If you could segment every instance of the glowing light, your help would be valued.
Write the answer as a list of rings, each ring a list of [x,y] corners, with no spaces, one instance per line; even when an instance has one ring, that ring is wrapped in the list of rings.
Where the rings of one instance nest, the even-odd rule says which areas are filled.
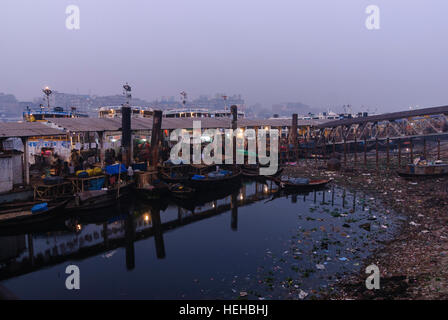
[[[144,221],[147,222],[149,221],[149,216],[150,215],[146,214],[144,216]]]

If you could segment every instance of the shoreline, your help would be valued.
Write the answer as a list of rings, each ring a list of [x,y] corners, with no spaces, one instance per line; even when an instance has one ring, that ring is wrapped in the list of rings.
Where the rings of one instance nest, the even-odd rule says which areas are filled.
[[[364,266],[375,264],[380,268],[380,276],[381,290],[367,290],[365,286],[365,280],[368,275],[364,274],[365,266],[359,274],[347,275],[346,279],[332,288],[333,290],[323,299],[448,299],[448,240],[448,177],[428,179],[407,179],[400,177],[392,170],[378,170],[365,168],[361,166],[357,169],[349,168],[338,171],[327,171],[325,162],[319,161],[315,166],[301,160],[296,166],[285,167],[283,175],[306,177],[333,178],[335,184],[364,192],[378,199],[386,209],[393,211],[406,219],[394,239],[383,243],[381,248],[376,251],[363,262]]]

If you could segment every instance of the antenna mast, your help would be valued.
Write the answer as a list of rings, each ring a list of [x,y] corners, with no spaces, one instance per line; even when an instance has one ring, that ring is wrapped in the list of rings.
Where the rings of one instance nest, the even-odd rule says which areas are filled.
[[[180,94],[182,98],[181,97],[182,101],[184,108],[185,108],[187,97],[187,93],[184,91],[183,90]]]
[[[132,98],[131,92],[132,90],[130,85],[126,82],[125,86],[124,84],[123,86],[123,90],[124,88],[123,94],[126,98],[127,100],[126,102],[127,106],[130,106],[130,101]]]
[[[222,97],[224,100],[224,108],[226,112],[227,110],[227,102],[226,101],[228,97],[225,95],[222,96]]]
[[[52,93],[52,90],[47,86],[42,90],[45,95],[46,95],[47,99],[47,104],[49,111],[50,109],[50,102],[49,98]]]

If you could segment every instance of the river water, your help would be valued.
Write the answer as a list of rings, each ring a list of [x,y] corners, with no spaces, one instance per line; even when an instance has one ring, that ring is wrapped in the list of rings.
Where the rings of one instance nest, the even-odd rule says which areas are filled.
[[[71,219],[58,221],[29,230],[16,230],[0,236],[0,284],[21,299],[298,299],[317,298],[346,274],[359,271],[363,260],[384,241],[392,238],[398,229],[399,217],[385,209],[374,199],[360,192],[355,192],[333,185],[326,189],[304,194],[286,194],[277,192],[271,183],[243,182],[241,189],[227,190],[214,190],[219,199],[212,199],[209,194],[202,199],[182,201],[171,199],[149,202],[132,199],[112,209],[81,214]],[[80,290],[66,289],[66,267],[74,264],[80,269]]]

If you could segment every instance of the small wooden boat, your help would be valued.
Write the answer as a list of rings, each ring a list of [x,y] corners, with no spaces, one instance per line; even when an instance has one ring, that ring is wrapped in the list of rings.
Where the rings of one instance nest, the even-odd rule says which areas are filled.
[[[239,184],[242,176],[241,168],[234,166],[220,166],[224,168],[222,168],[214,171],[210,171],[201,175],[194,175],[190,178],[186,184],[191,187],[197,190],[200,190],[221,188],[237,184]]]
[[[163,180],[168,183],[184,183],[188,181],[191,176],[190,171],[191,173],[191,166],[187,165],[174,165],[172,166],[163,166],[159,168],[159,177]]]
[[[164,182],[159,180],[160,181],[153,181],[153,183],[140,186],[136,188],[137,194],[139,197],[145,200],[150,200],[159,199],[165,195],[169,192],[169,186],[168,184]]]
[[[170,184],[169,186],[169,190],[174,197],[182,199],[187,199],[193,197],[195,194],[195,189],[189,187],[181,184]]]
[[[398,175],[405,177],[436,177],[448,175],[448,164],[440,161],[437,161],[433,163],[424,163],[420,162],[412,164],[408,164],[404,169],[397,170]]]
[[[317,179],[313,180],[303,179],[297,180],[291,179],[287,179],[283,177],[279,178],[274,178],[273,181],[276,182],[279,187],[283,189],[299,190],[303,191],[305,190],[309,190],[318,189],[324,187],[330,182],[333,180],[331,179]]]
[[[0,230],[5,229],[19,227],[30,224],[43,222],[59,216],[64,214],[65,208],[69,200],[66,200],[61,202],[56,205],[48,207],[47,210],[34,213],[30,210],[21,210],[0,215]]]

